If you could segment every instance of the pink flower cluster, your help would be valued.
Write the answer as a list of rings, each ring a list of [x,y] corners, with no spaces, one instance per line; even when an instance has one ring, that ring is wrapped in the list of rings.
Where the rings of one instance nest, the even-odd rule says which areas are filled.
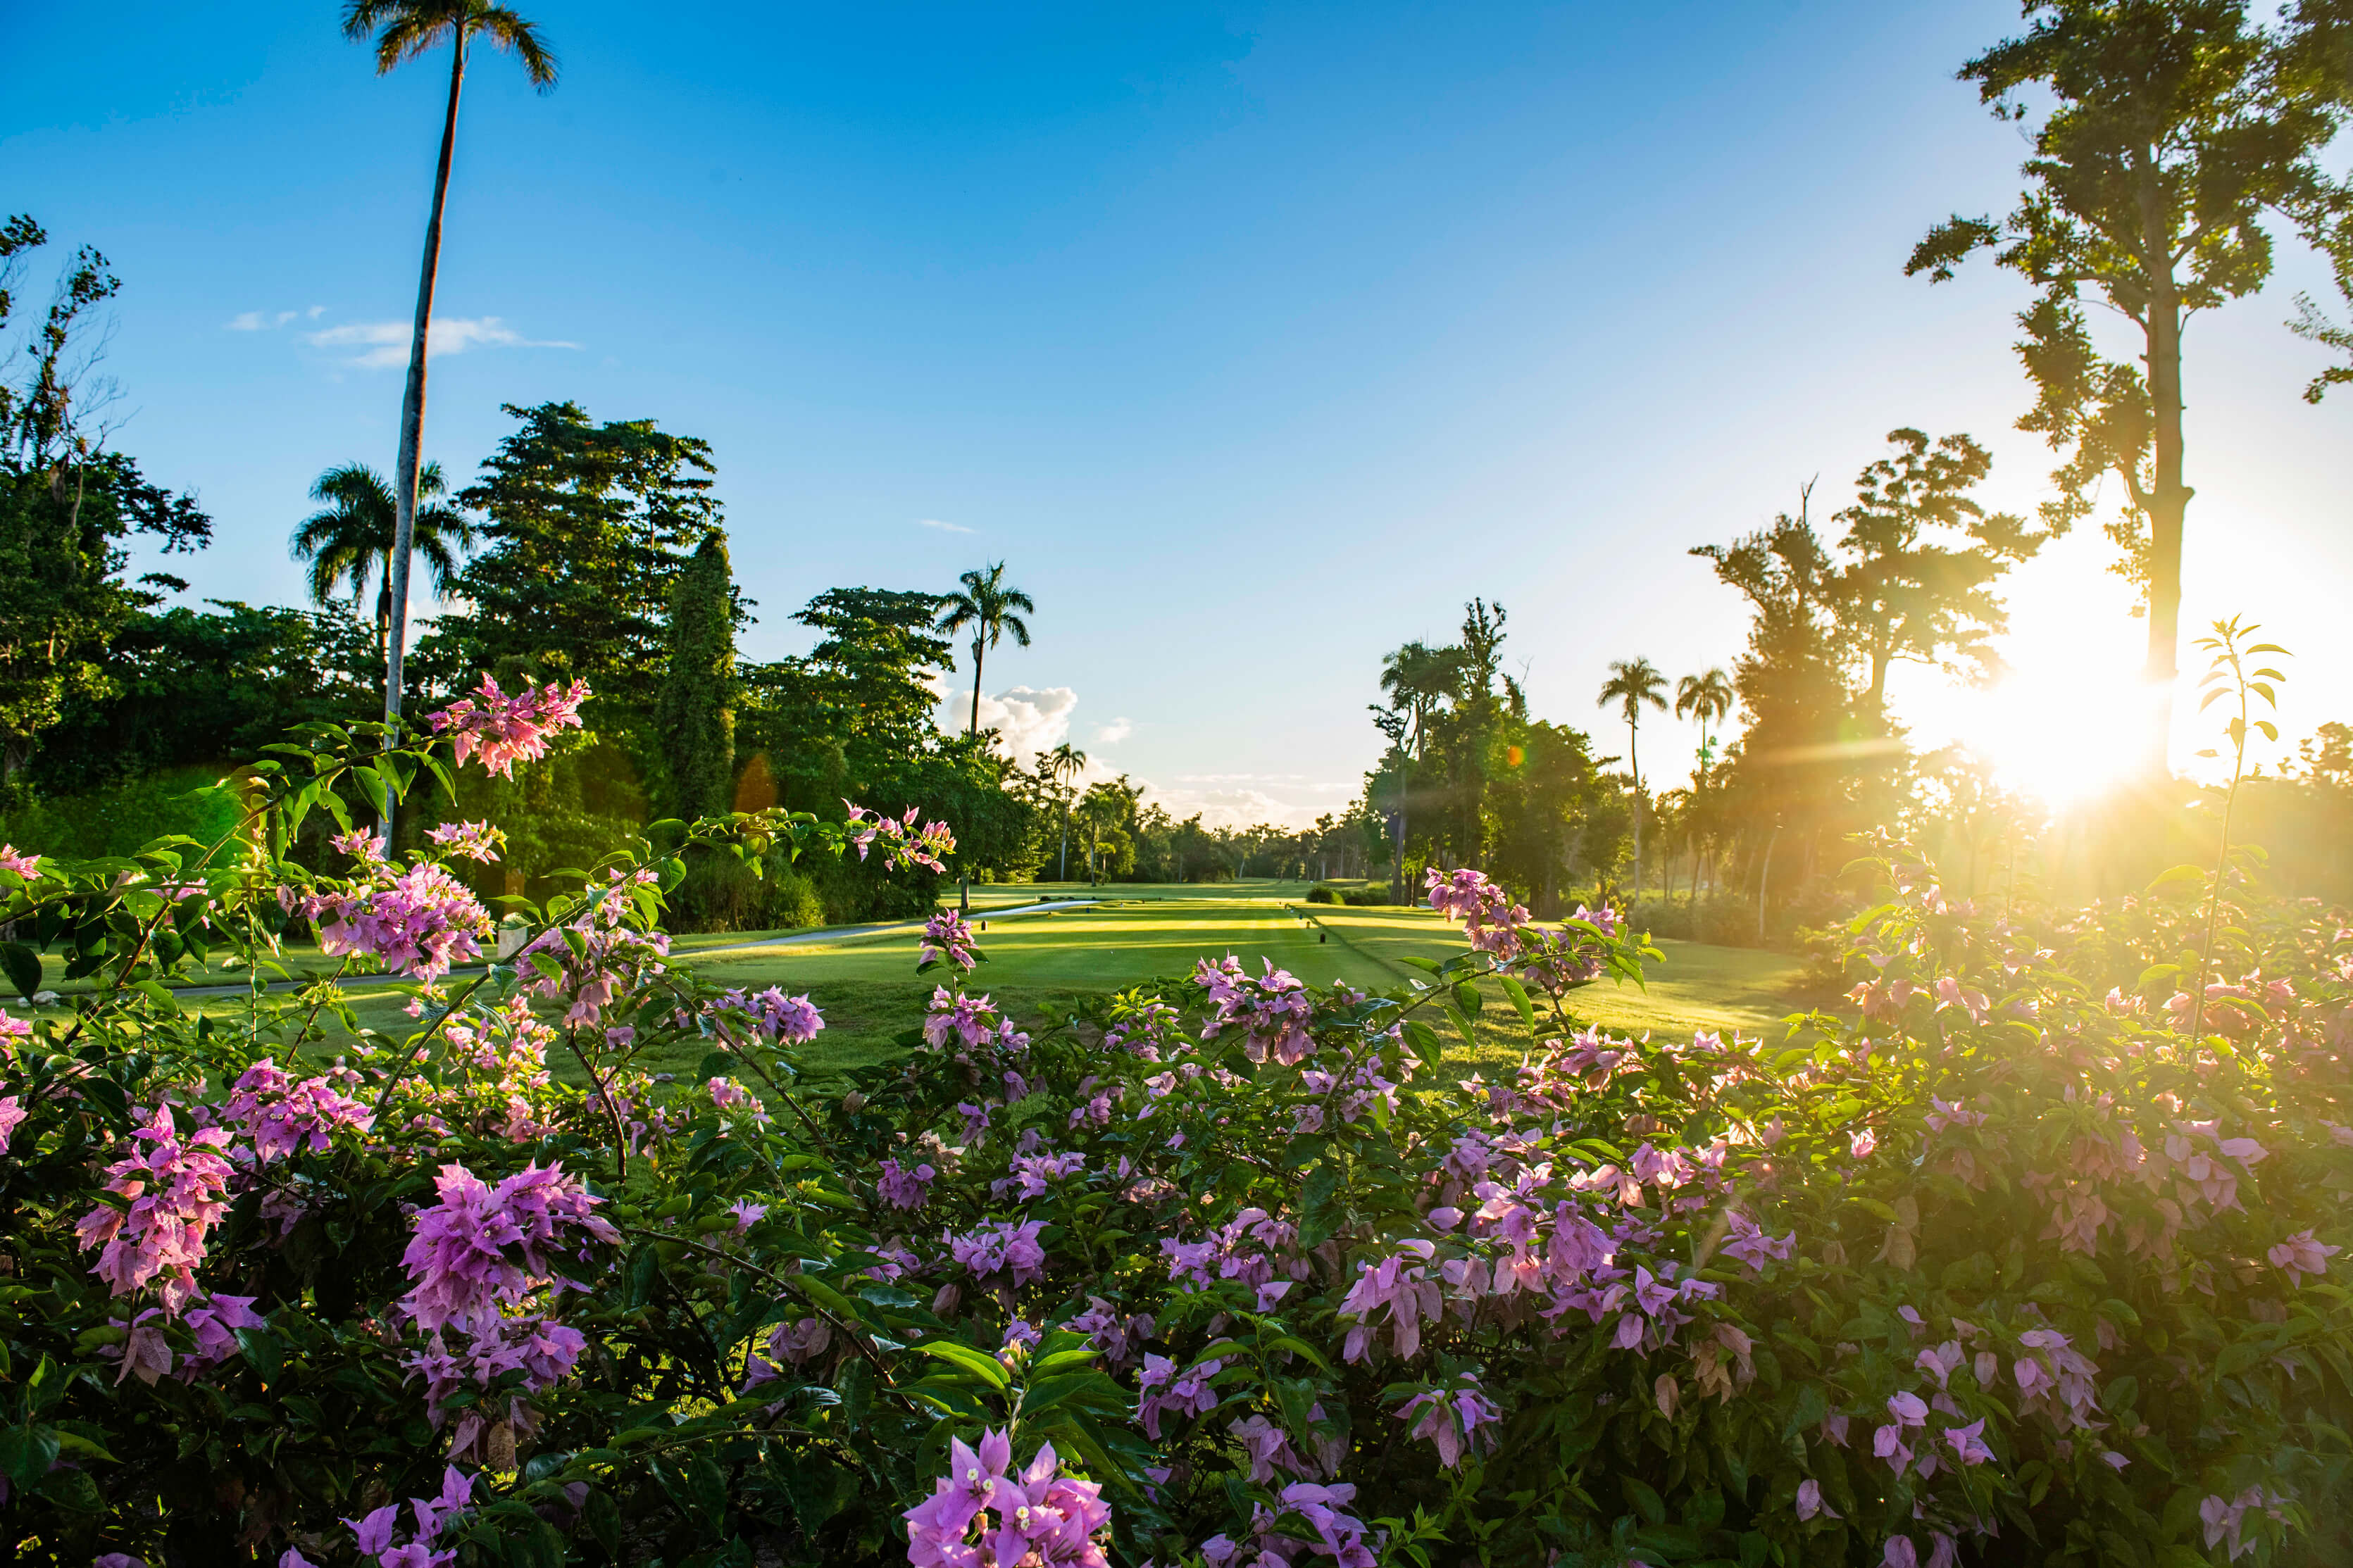
[[[358,1087],[358,1075],[347,1068],[297,1082],[267,1057],[258,1061],[236,1080],[223,1111],[247,1133],[259,1163],[267,1164],[295,1153],[306,1144],[313,1153],[329,1149],[334,1131],[344,1127],[365,1132],[373,1124],[373,1111],[343,1091]]]
[[[1040,1219],[1016,1223],[997,1221],[984,1222],[962,1236],[951,1231],[943,1236],[954,1260],[979,1279],[1001,1279],[1017,1289],[1044,1275],[1045,1254],[1039,1237],[1046,1223]]]
[[[938,1173],[929,1163],[918,1163],[909,1169],[893,1157],[881,1162],[876,1184],[878,1196],[895,1208],[908,1212],[922,1207],[928,1199],[930,1184]]]
[[[976,964],[975,932],[960,913],[953,910],[942,910],[934,913],[926,922],[918,956],[919,965],[944,959],[964,971],[971,971]]]
[[[1137,1418],[1152,1441],[1161,1441],[1160,1423],[1164,1415],[1192,1416],[1208,1414],[1219,1401],[1212,1382],[1224,1366],[1222,1358],[1208,1358],[1181,1372],[1172,1360],[1149,1352],[1145,1357],[1139,1379],[1140,1394]]]
[[[1727,1213],[1727,1238],[1721,1247],[1724,1253],[1747,1265],[1750,1268],[1761,1272],[1767,1260],[1788,1260],[1793,1254],[1796,1239],[1795,1231],[1776,1239],[1746,1213],[1736,1209]]]
[[[2251,1511],[2261,1510],[2275,1521],[2282,1519],[2284,1499],[2263,1487],[2250,1487],[2232,1500],[2211,1494],[2202,1500],[2199,1509],[2206,1544],[2210,1550],[2227,1542],[2228,1559],[2233,1562],[2256,1548],[2257,1541],[2242,1536],[2244,1517]]]
[[[1514,902],[1509,892],[1475,869],[1462,868],[1448,873],[1431,866],[1427,872],[1425,889],[1428,905],[1451,921],[1460,918],[1465,922],[1470,943],[1476,950],[1489,952],[1506,960],[1519,952],[1518,931],[1532,920],[1527,909]]]
[[[563,926],[548,930],[522,949],[517,968],[526,993],[567,1003],[565,1022],[567,1026],[596,1026],[618,995],[641,987],[663,973],[670,937],[660,931],[638,931],[626,923],[635,905],[628,894],[634,882],[617,879],[594,892],[586,907]],[[541,955],[554,960],[555,973],[545,973],[533,960]],[[654,874],[640,871],[636,879],[647,879]]]
[[[6,1152],[16,1130],[30,1114],[23,1105],[19,1095],[0,1096],[0,1155]]]
[[[1418,1410],[1420,1415],[1408,1430],[1411,1437],[1434,1443],[1441,1463],[1448,1468],[1457,1468],[1463,1454],[1482,1446],[1492,1451],[1497,1442],[1497,1434],[1491,1430],[1478,1436],[1480,1427],[1499,1425],[1502,1412],[1480,1387],[1475,1374],[1464,1373],[1449,1388],[1425,1389],[1410,1398],[1398,1413],[1399,1419],[1412,1419]]]
[[[1222,1534],[1203,1542],[1200,1551],[1210,1568],[1288,1568],[1303,1550],[1311,1557],[1329,1558],[1335,1568],[1375,1568],[1377,1559],[1366,1540],[1367,1526],[1344,1510],[1353,1503],[1356,1487],[1301,1482],[1288,1486],[1279,1494],[1280,1510],[1254,1504],[1251,1528],[1259,1554],[1244,1563],[1240,1558],[1245,1548]],[[1312,1537],[1304,1540],[1280,1526],[1294,1519]]]
[[[749,1357],[743,1392],[778,1378],[780,1366],[800,1367],[821,1356],[832,1342],[832,1328],[823,1320],[810,1315],[795,1321],[776,1322],[766,1340],[765,1355],[754,1352]]]
[[[1429,1242],[1411,1238],[1400,1244],[1404,1250],[1376,1264],[1360,1265],[1359,1275],[1339,1305],[1339,1314],[1357,1320],[1347,1331],[1343,1358],[1353,1363],[1366,1358],[1374,1332],[1376,1313],[1388,1312],[1395,1353],[1409,1360],[1419,1350],[1422,1321],[1438,1320],[1442,1310],[1441,1286],[1428,1267],[1436,1248]]]
[[[909,806],[902,817],[893,817],[844,801],[852,827],[849,837],[864,860],[876,842],[882,846],[887,864],[893,866],[915,865],[935,871],[944,870],[941,858],[954,850],[956,841],[945,822],[929,821],[916,827],[920,807]]]
[[[1238,1026],[1243,1034],[1245,1055],[1253,1062],[1264,1062],[1270,1056],[1285,1066],[1296,1064],[1313,1053],[1316,1046],[1308,1026],[1314,1011],[1313,1000],[1297,979],[1265,959],[1262,977],[1250,977],[1237,957],[1229,953],[1219,965],[1199,960],[1193,979],[1204,991],[1215,1013],[1200,1032],[1204,1039],[1215,1038],[1229,1026]]]
[[[750,1121],[756,1125],[765,1125],[771,1120],[765,1107],[752,1091],[730,1078],[713,1077],[707,1080],[706,1087],[717,1109],[723,1113],[745,1112]]]
[[[1219,1280],[1233,1279],[1255,1290],[1257,1310],[1268,1311],[1293,1284],[1309,1277],[1309,1261],[1296,1253],[1297,1226],[1276,1218],[1260,1207],[1243,1207],[1230,1220],[1208,1232],[1201,1241],[1188,1243],[1164,1237],[1160,1242],[1172,1281],[1188,1279],[1197,1287],[1205,1288]]]
[[[441,824],[426,834],[429,840],[452,854],[484,863],[497,862],[507,840],[504,831],[483,821],[465,823]]]
[[[440,1331],[430,1333],[424,1347],[405,1363],[411,1374],[424,1376],[429,1420],[438,1427],[445,1423],[448,1401],[469,1387],[485,1395],[505,1373],[519,1373],[520,1380],[507,1385],[504,1418],[516,1436],[527,1436],[536,1428],[536,1413],[529,1397],[554,1385],[570,1373],[587,1344],[581,1331],[539,1314],[480,1323],[458,1352],[449,1350]],[[495,1418],[493,1403],[486,1399],[465,1410],[451,1437],[450,1458],[485,1460],[482,1446]]]
[[[2305,1277],[2318,1278],[2325,1274],[2327,1258],[2341,1250],[2338,1247],[2318,1243],[2312,1229],[2308,1227],[2292,1235],[2267,1251],[2268,1261],[2287,1274],[2292,1286],[2300,1286]]]
[[[1099,1540],[1112,1520],[1098,1484],[1063,1476],[1052,1445],[1043,1445],[1018,1478],[1008,1475],[1012,1458],[1009,1437],[1003,1431],[987,1431],[976,1449],[952,1439],[948,1475],[938,1479],[932,1496],[905,1513],[912,1568],[1109,1568]]]
[[[1084,1155],[1073,1151],[1058,1153],[1028,1153],[1013,1156],[1007,1176],[991,1183],[992,1194],[1000,1199],[1011,1197],[1022,1202],[1043,1195],[1051,1185],[1084,1170]]]
[[[299,902],[301,915],[318,923],[322,952],[332,957],[354,952],[371,957],[385,968],[428,983],[447,973],[455,963],[480,956],[480,942],[490,934],[491,919],[471,891],[438,865],[427,862],[394,876],[387,868],[370,867],[369,881],[352,890],[307,894]]]
[[[959,1040],[967,1048],[980,1048],[1001,1032],[1010,1034],[1011,1023],[999,1017],[989,996],[984,994],[976,997],[936,987],[922,1026],[926,1047],[936,1051],[944,1048],[951,1039]]]
[[[442,1491],[438,1499],[414,1498],[409,1504],[415,1527],[409,1542],[395,1546],[400,1505],[394,1503],[380,1507],[358,1521],[345,1519],[343,1522],[353,1530],[358,1550],[364,1557],[373,1557],[380,1568],[445,1568],[456,1559],[455,1550],[435,1551],[434,1544],[444,1531],[470,1510],[473,1481],[454,1467],[446,1468]]]
[[[178,1359],[180,1379],[185,1383],[241,1352],[234,1331],[265,1328],[265,1321],[250,1310],[256,1298],[216,1294],[186,1311],[181,1324],[195,1341],[195,1349]],[[100,1353],[121,1356],[117,1383],[134,1375],[149,1385],[174,1370],[174,1354],[163,1329],[169,1317],[161,1308],[149,1308],[129,1324],[116,1323],[129,1331],[122,1344]]]
[[[230,1143],[230,1133],[220,1128],[203,1128],[182,1140],[169,1105],[160,1104],[132,1136],[145,1148],[107,1167],[107,1190],[129,1201],[125,1209],[100,1204],[76,1224],[80,1250],[102,1247],[92,1272],[107,1281],[113,1295],[129,1295],[153,1280],[165,1316],[176,1317],[195,1292],[195,1270],[204,1261],[208,1233],[227,1211],[226,1190],[233,1168],[221,1152]]]
[[[1550,931],[1535,926],[1528,910],[1512,900],[1509,892],[1475,869],[1462,868],[1449,873],[1433,867],[1427,871],[1425,893],[1429,906],[1451,919],[1462,919],[1471,947],[1492,954],[1498,966],[1510,968],[1554,996],[1598,976],[1603,968],[1600,957],[1589,948],[1591,937],[1568,931]],[[1580,904],[1572,917],[1614,938],[1618,931],[1620,916],[1611,909],[1594,910]]]
[[[493,678],[486,675],[474,694],[427,716],[434,732],[450,734],[459,764],[479,754],[488,773],[510,776],[515,761],[536,761],[545,755],[548,737],[559,729],[581,727],[580,707],[591,693],[586,682],[553,683],[507,697]]]
[[[439,1203],[417,1214],[403,1262],[413,1286],[402,1306],[427,1333],[449,1325],[475,1333],[496,1331],[501,1305],[521,1302],[551,1276],[550,1252],[588,1240],[617,1242],[619,1234],[593,1210],[600,1201],[556,1163],[542,1168],[535,1163],[491,1186],[459,1164],[444,1165],[435,1182]]]
[[[39,875],[39,857],[16,851],[13,845],[0,844],[0,870],[5,870],[27,881],[36,880]]]
[[[1123,1315],[1113,1304],[1099,1296],[1089,1295],[1087,1310],[1064,1321],[1060,1327],[1088,1336],[1089,1342],[1113,1365],[1124,1365],[1134,1362],[1143,1343],[1155,1332],[1155,1320],[1151,1313]]]
[[[824,1020],[807,994],[788,998],[779,988],[774,986],[755,994],[738,988],[723,994],[712,1005],[714,1012],[747,1015],[755,1032],[763,1037],[795,1045],[807,1044],[825,1026]],[[726,1020],[720,1020],[721,1033],[727,1033]]]

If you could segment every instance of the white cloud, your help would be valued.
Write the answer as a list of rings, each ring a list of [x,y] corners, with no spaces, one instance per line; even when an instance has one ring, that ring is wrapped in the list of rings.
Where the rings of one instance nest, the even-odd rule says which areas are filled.
[[[357,348],[364,351],[345,362],[364,368],[392,368],[406,364],[413,331],[412,323],[389,321],[345,323],[303,334],[313,346],[334,349]],[[471,346],[579,349],[582,345],[573,342],[529,340],[496,318],[442,318],[432,321],[427,352],[435,356],[456,354]]]
[[[1198,813],[1208,827],[1240,827],[1266,823],[1291,829],[1307,828],[1328,807],[1294,804],[1256,789],[1166,790],[1147,785],[1145,797],[1181,821]]]
[[[1050,752],[1069,737],[1071,718],[1078,700],[1074,689],[1065,687],[1039,689],[1017,686],[993,697],[983,691],[979,705],[979,727],[998,730],[1000,748],[1027,768],[1039,752]],[[962,734],[971,719],[972,689],[949,688],[944,672],[933,672],[934,686],[941,693],[935,721],[943,731]]]
[[[272,312],[251,310],[242,312],[225,324],[225,331],[253,331],[274,330],[300,318],[316,320],[326,309],[321,305],[315,305],[303,311],[288,310]]]
[[[1131,721],[1124,717],[1117,717],[1106,723],[1096,727],[1093,737],[1094,743],[1102,745],[1115,744],[1129,738],[1134,733],[1134,726]]]
[[[918,526],[952,533],[970,534],[976,531],[968,527],[940,520],[928,518],[916,520]]]

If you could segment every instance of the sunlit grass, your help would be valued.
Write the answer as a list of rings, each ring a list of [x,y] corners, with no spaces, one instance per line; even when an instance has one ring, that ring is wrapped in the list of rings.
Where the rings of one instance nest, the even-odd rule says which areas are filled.
[[[1367,991],[1390,991],[1421,975],[1404,958],[1444,959],[1466,949],[1462,933],[1425,909],[1304,905],[1302,883],[1242,883],[1185,887],[993,887],[973,890],[985,963],[967,984],[990,994],[1022,1027],[1036,1029],[1067,1017],[1085,1000],[1157,978],[1188,974],[1197,961],[1233,954],[1256,973],[1268,963],[1319,987],[1341,981]],[[675,960],[713,984],[809,994],[828,1024],[803,1057],[810,1076],[820,1080],[899,1053],[895,1037],[918,1025],[938,974],[916,976],[918,930],[903,921],[884,928],[699,935],[674,943]],[[1578,1020],[1630,1036],[1766,1030],[1793,1008],[1800,962],[1782,954],[1662,940],[1665,961],[1652,969],[1647,990],[1603,982],[1571,994],[1567,1008]],[[1493,1074],[1517,1062],[1529,1038],[1515,1011],[1496,995],[1475,1022],[1474,1046],[1464,1051],[1449,1023],[1431,1019],[1464,1067]],[[414,1029],[404,989],[375,976],[342,982],[343,994],[361,1025],[397,1037]],[[216,994],[185,998],[223,1027],[242,1032],[250,1016],[243,995]],[[649,1070],[693,1071],[701,1051],[686,1046],[640,1058]],[[1100,899],[1088,908],[991,918],[1042,897]],[[306,975],[331,971],[333,963],[305,948],[288,954],[288,968]],[[550,1066],[566,1079],[579,1077],[578,1065],[559,1050]],[[237,972],[209,971],[201,978],[215,984],[243,980]],[[453,995],[471,981],[462,973],[444,984]],[[343,1037],[337,1031],[320,1048],[332,1056]]]

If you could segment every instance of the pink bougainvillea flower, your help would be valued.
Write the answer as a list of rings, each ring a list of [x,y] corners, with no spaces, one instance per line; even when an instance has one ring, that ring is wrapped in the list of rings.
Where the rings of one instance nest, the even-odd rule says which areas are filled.
[[[2287,1274],[2292,1286],[2300,1285],[2305,1277],[2318,1278],[2325,1273],[2327,1258],[2340,1251],[2339,1247],[2317,1242],[2312,1229],[2308,1227],[2289,1237],[2267,1251],[2268,1261]],[[0,1146],[5,1146],[5,1140],[0,1140]]]
[[[462,764],[478,754],[488,773],[510,776],[515,761],[536,761],[545,755],[549,735],[564,728],[580,728],[579,708],[591,694],[586,682],[554,683],[508,697],[494,679],[486,675],[474,694],[427,716],[433,731],[451,735],[457,762]]]
[[[497,862],[500,858],[499,851],[506,843],[506,834],[485,821],[476,822],[443,824],[427,831],[427,838],[453,854],[484,863]]]
[[[977,962],[975,934],[962,915],[955,910],[942,910],[933,914],[926,922],[918,956],[919,965],[944,959],[962,970],[971,971]]]
[[[620,1233],[593,1211],[600,1201],[556,1163],[543,1168],[534,1163],[491,1186],[459,1164],[444,1165],[435,1182],[439,1202],[417,1213],[403,1262],[413,1286],[402,1306],[427,1332],[450,1325],[470,1331],[494,1325],[501,1304],[518,1302],[552,1275],[551,1254],[588,1241],[617,1242]]]
[[[129,1201],[126,1209],[100,1204],[82,1217],[76,1226],[80,1250],[102,1249],[91,1271],[106,1281],[114,1296],[127,1295],[153,1281],[166,1316],[177,1316],[195,1290],[195,1269],[204,1261],[209,1232],[227,1210],[227,1186],[233,1169],[222,1152],[232,1141],[224,1128],[202,1128],[182,1138],[169,1105],[159,1104],[146,1121],[134,1127],[132,1137],[143,1149],[107,1166],[107,1190]]]

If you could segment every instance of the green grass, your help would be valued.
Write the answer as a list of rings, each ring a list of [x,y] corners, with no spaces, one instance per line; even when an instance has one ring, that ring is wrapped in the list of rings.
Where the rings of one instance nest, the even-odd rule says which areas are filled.
[[[1661,939],[1655,942],[1666,958],[1651,968],[1646,990],[1603,981],[1573,993],[1567,1005],[1582,1020],[1620,1033],[1759,1030],[1798,1007],[1791,995],[1803,971],[1802,960],[1776,952]],[[1383,962],[1400,979],[1418,973],[1398,960],[1415,956],[1442,961],[1467,948],[1461,928],[1450,925],[1430,910],[1396,907],[1313,906],[1310,917],[1361,952]]]
[[[988,994],[1023,1026],[1061,1016],[1079,997],[1107,994],[1160,976],[1188,973],[1198,958],[1236,954],[1256,973],[1267,960],[1316,985],[1342,980],[1370,989],[1395,983],[1388,966],[1319,932],[1283,906],[1302,889],[1299,884],[1239,883],[1185,888],[1123,887],[1097,891],[1105,900],[1090,908],[997,920],[979,938],[987,962],[967,984]],[[813,1070],[870,1062],[892,1052],[892,1037],[919,1022],[934,977],[916,977],[917,936],[905,931],[712,954],[695,963],[697,973],[720,984],[805,992],[825,1011],[828,1026],[807,1056]]]
[[[987,885],[972,889],[985,963],[969,984],[991,995],[1021,1026],[1035,1027],[1064,1016],[1075,1003],[1155,978],[1188,973],[1197,960],[1235,954],[1255,973],[1268,961],[1314,985],[1344,981],[1366,990],[1387,990],[1420,974],[1402,958],[1444,959],[1466,949],[1462,932],[1425,909],[1306,905],[1304,882],[1249,881],[1205,885]],[[904,922],[887,929],[710,934],[678,939],[675,958],[715,984],[808,994],[828,1023],[805,1058],[818,1078],[895,1055],[894,1037],[918,1023],[937,974],[916,976],[917,931]],[[1567,1006],[1577,1018],[1622,1034],[1760,1031],[1791,1010],[1801,961],[1781,954],[1662,940],[1666,961],[1653,968],[1647,991],[1605,981],[1572,994]],[[1498,996],[1484,1009],[1466,1063],[1486,1071],[1517,1059],[1528,1037],[1515,1013]],[[400,1033],[405,998],[380,981],[353,980],[344,988],[364,1025]],[[1088,908],[990,919],[1013,906],[1075,897],[1101,900]],[[244,1012],[238,997],[206,997],[201,1007],[232,1028]],[[687,1047],[645,1064],[655,1070],[692,1070],[698,1052]],[[303,972],[318,962],[315,951],[289,954],[289,968]]]

